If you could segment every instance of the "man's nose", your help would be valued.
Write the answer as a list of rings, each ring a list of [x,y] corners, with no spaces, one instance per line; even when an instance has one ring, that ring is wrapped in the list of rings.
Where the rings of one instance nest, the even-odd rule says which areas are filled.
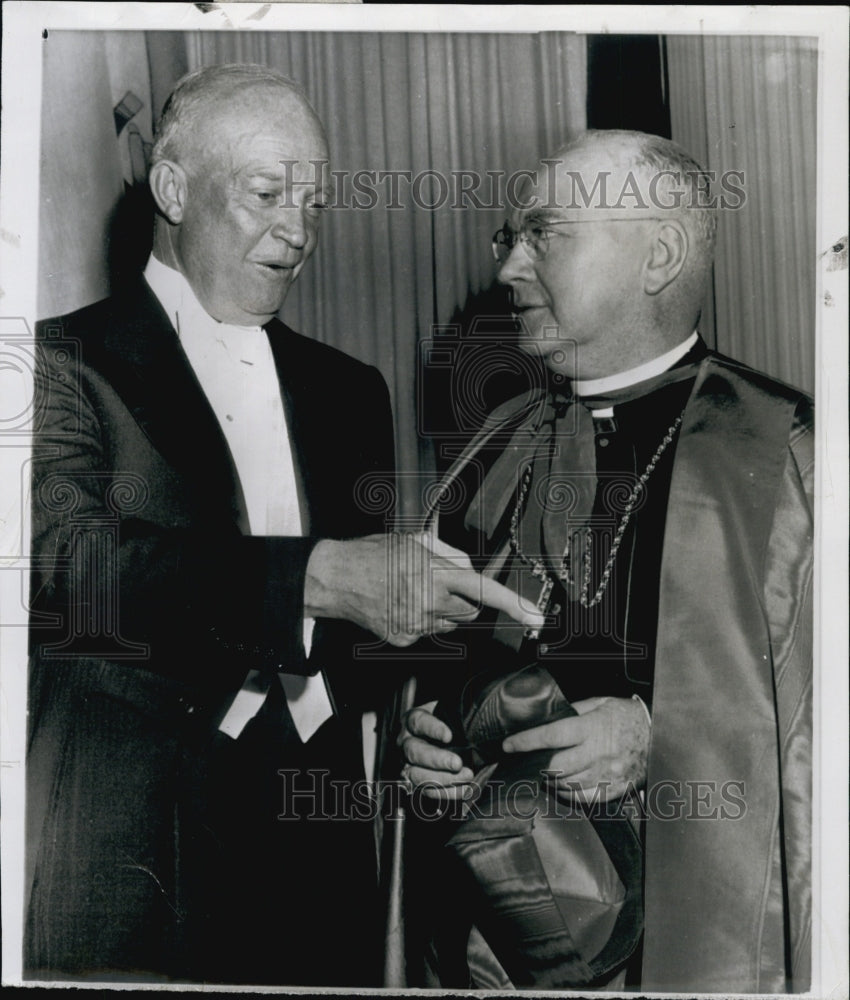
[[[310,227],[305,215],[305,211],[301,206],[289,205],[279,207],[277,217],[272,227],[271,233],[275,238],[284,240],[291,246],[298,249],[303,248],[308,241],[310,233]]]
[[[535,275],[533,263],[523,247],[521,241],[517,239],[506,259],[500,264],[497,274],[497,280],[503,284],[510,284],[522,280],[532,280]]]

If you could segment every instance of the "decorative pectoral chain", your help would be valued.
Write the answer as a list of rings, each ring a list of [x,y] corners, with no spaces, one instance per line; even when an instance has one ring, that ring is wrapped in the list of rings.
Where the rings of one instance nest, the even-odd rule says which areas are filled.
[[[670,426],[645,469],[634,486],[624,506],[623,513],[613,540],[608,558],[594,596],[589,598],[592,570],[592,533],[590,527],[586,529],[584,550],[582,583],[579,599],[582,606],[588,609],[598,604],[606,591],[621,543],[635,507],[661,457],[674,438],[684,418],[684,409]],[[528,463],[523,471],[518,497],[510,521],[510,543],[513,554],[531,568],[532,575],[542,581],[541,591],[536,606],[543,613],[547,613],[552,591],[556,581],[541,559],[530,559],[522,550],[519,543],[518,530],[531,482],[532,466]],[[570,573],[570,541],[569,533],[556,578],[566,585],[574,582]],[[538,629],[529,632],[538,633]]]

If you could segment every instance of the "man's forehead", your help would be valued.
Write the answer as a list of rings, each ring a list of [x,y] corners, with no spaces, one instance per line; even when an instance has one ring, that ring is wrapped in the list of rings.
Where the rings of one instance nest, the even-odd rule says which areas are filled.
[[[249,138],[255,135],[279,138],[295,143],[307,142],[325,144],[324,130],[312,111],[304,103],[282,102],[255,103],[234,102],[216,109],[210,123],[217,133],[235,139]]]
[[[656,185],[650,173],[636,166],[631,150],[596,148],[592,146],[571,149],[544,159],[532,170],[526,172],[520,183],[515,186],[515,196],[509,199],[509,217],[514,224],[531,220],[550,221],[554,220],[577,221],[646,215],[648,209],[659,209]]]
[[[589,190],[598,185],[601,177],[623,180],[630,172],[634,172],[631,161],[602,150],[596,150],[581,147],[542,159],[526,178],[524,185],[526,197],[531,197],[542,203],[556,203],[561,192],[568,193],[573,187],[582,186]]]
[[[321,128],[312,115],[273,117],[256,114],[234,115],[223,118],[213,132],[214,141],[205,143],[208,151],[215,162],[228,173],[253,175],[286,176],[313,174],[319,176],[328,168],[328,148]]]
[[[273,116],[307,115],[314,118],[314,114],[304,95],[296,87],[264,81],[235,86],[216,95],[215,108],[225,114],[247,115],[256,112]]]
[[[242,141],[254,135],[272,135],[285,141],[296,143],[310,142],[326,144],[323,127],[304,97],[294,89],[266,84],[256,84],[251,86],[234,88],[217,95],[215,100],[207,100],[202,107],[202,120],[193,123],[202,133],[205,140],[220,143]]]

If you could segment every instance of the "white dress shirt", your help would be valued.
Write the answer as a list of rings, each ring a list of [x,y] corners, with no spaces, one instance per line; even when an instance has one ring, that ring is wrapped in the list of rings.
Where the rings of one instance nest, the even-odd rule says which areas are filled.
[[[204,310],[184,276],[151,256],[143,274],[177,331],[180,343],[214,412],[229,447],[244,496],[248,520],[242,530],[253,535],[300,536],[303,531],[296,476],[276,367],[266,332],[259,326],[236,326],[218,322]],[[321,673],[310,678],[286,673],[282,663],[278,672],[297,731],[304,743],[333,712]],[[271,680],[269,672],[251,671],[219,729],[235,739],[264,703]],[[309,653],[314,620],[304,619],[304,646]]]

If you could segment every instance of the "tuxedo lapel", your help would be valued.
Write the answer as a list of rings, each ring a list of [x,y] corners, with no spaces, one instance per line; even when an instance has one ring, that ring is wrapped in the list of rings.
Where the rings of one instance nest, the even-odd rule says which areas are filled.
[[[340,470],[332,458],[338,450],[327,392],[317,390],[317,385],[323,384],[315,369],[316,361],[304,356],[304,339],[295,335],[280,321],[273,319],[266,326],[280,384],[299,488],[305,535],[328,532],[327,513],[330,508],[332,522],[338,507],[328,501],[338,493],[332,488],[328,490],[327,472],[332,469],[336,475]]]
[[[105,374],[152,445],[184,479],[199,507],[214,516],[227,516],[243,527],[248,524],[245,502],[230,452],[217,420],[184,352],[174,329],[156,298],[143,281],[138,288],[121,299],[109,321],[103,337],[103,355],[100,361]]]

